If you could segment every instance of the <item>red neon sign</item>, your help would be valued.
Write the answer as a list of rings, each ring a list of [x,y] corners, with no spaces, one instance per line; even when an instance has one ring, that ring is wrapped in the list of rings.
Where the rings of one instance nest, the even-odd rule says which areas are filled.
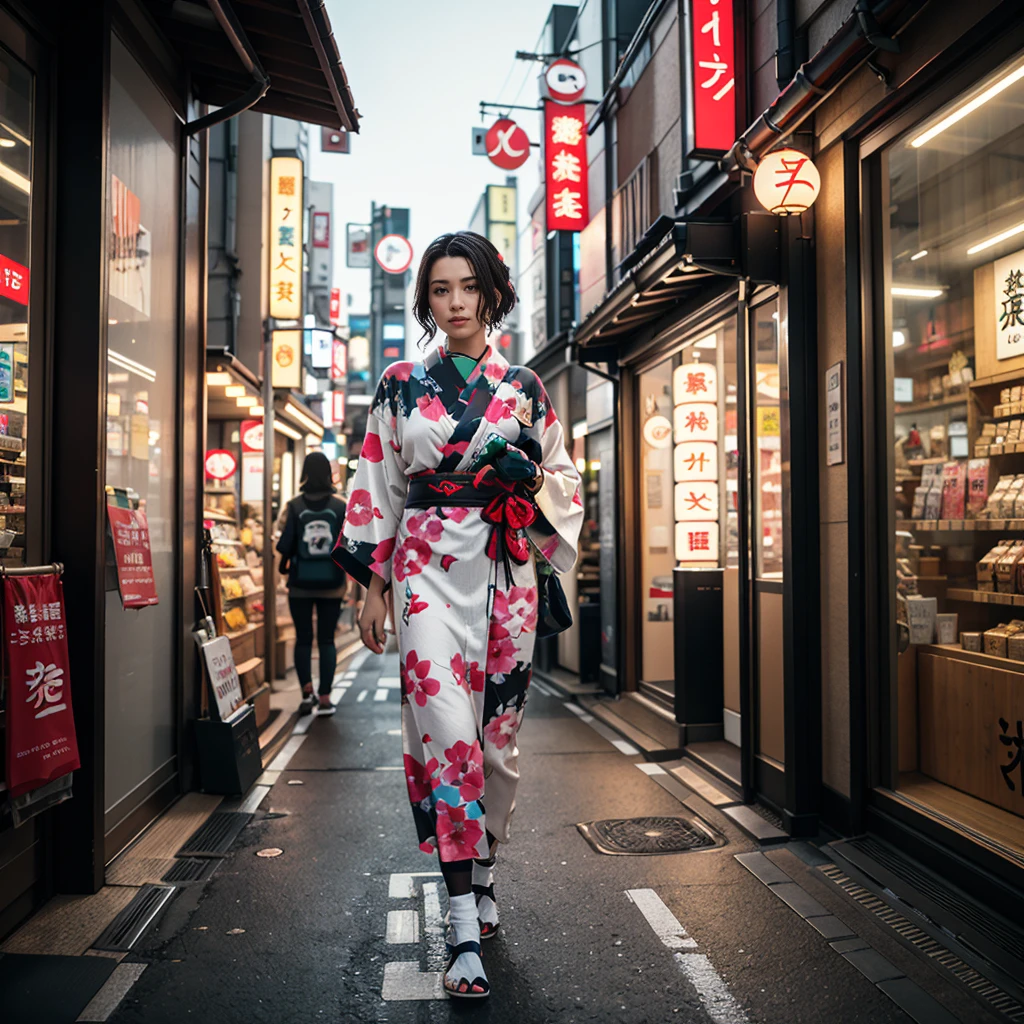
[[[330,295],[329,317],[331,325],[336,326],[340,325],[341,319],[341,304],[340,287],[331,288]]]
[[[345,380],[347,377],[347,348],[344,342],[338,339],[334,339],[332,356],[331,375],[331,380]]]
[[[10,299],[22,305],[27,305],[29,301],[29,287],[30,273],[28,268],[0,254],[0,295]]]
[[[580,231],[589,222],[586,132],[587,121],[584,104],[566,105],[545,100],[544,107],[544,164],[546,195],[546,226],[548,231],[557,230]]]
[[[692,0],[692,33],[693,151],[703,154],[722,154],[728,151],[736,138],[735,42],[732,0]]]
[[[343,423],[345,418],[345,405],[346,395],[344,391],[334,391],[332,394],[332,419],[335,425],[339,425]]]

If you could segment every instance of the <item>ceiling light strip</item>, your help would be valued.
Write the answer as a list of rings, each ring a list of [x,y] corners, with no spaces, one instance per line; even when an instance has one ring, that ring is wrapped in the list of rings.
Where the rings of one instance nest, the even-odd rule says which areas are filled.
[[[967,255],[973,255],[999,243],[1024,232],[1024,222],[986,239],[967,249]]]

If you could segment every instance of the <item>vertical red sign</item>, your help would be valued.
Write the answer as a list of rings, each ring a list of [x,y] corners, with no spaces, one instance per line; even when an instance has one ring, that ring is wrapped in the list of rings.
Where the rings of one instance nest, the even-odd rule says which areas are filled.
[[[4,646],[8,679],[6,757],[6,780],[11,796],[15,797],[43,785],[80,767],[72,708],[64,602],[60,577],[52,575],[39,577],[7,577],[3,579]]]
[[[343,424],[345,416],[346,396],[345,391],[334,391],[332,394],[332,419],[335,425],[339,425]]]
[[[732,0],[692,0],[692,34],[693,151],[702,154],[722,154],[730,149],[736,137],[735,41]]]
[[[557,230],[580,231],[589,222],[588,195],[586,129],[587,124],[584,104],[562,104],[550,101],[544,101],[544,163],[546,195],[546,226],[548,231]]]
[[[332,326],[339,326],[341,321],[341,290],[339,286],[331,289],[330,294],[329,319]]]
[[[347,348],[344,342],[339,339],[334,339],[333,344],[333,350],[331,370],[331,380],[345,380],[347,377]]]
[[[158,599],[152,562],[148,526],[145,512],[107,505],[115,555],[118,582],[124,608],[139,608],[158,604]]]
[[[22,305],[28,305],[30,273],[28,268],[0,254],[0,295],[10,299]]]

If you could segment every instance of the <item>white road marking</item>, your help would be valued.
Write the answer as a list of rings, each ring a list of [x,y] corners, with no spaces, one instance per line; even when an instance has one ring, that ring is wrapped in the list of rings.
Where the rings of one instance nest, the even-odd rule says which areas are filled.
[[[695,950],[698,944],[687,932],[654,890],[648,888],[627,890],[626,894],[643,914],[661,942],[671,949]]]
[[[400,677],[387,677],[381,676],[377,682],[378,686],[390,689],[399,689],[401,685],[401,681]]]
[[[341,702],[348,690],[347,686],[345,687],[337,687],[332,690],[330,697],[331,703],[336,706]]]
[[[114,970],[100,989],[77,1018],[78,1022],[106,1022],[111,1015],[146,968],[148,964],[134,963],[120,963]]]
[[[265,785],[255,785],[244,800],[237,809],[240,813],[254,813],[258,806],[270,791],[270,787]]]
[[[389,690],[385,688],[380,688],[375,691],[374,698],[375,702],[382,702],[388,699]]]
[[[446,999],[441,972],[421,972],[417,961],[395,962],[385,964],[382,999],[388,1001]]]
[[[414,943],[419,941],[419,913],[415,910],[393,910],[388,912],[385,941],[389,944],[395,944]]]
[[[585,711],[574,703],[568,701],[564,701],[563,704],[569,711],[581,718],[587,714]]]
[[[377,766],[373,769],[376,771],[403,771],[405,767],[401,766]]]
[[[276,771],[272,771],[268,769],[264,771],[256,781],[256,785],[262,785],[273,786],[278,780],[280,776],[280,772]]]
[[[639,754],[640,752],[636,747],[624,740],[620,739],[611,740],[613,746],[626,756],[634,756]]]
[[[365,700],[367,695],[369,691],[363,688],[359,693],[356,699],[358,703]]]
[[[663,768],[656,764],[641,762],[634,765],[646,775],[666,774]]]
[[[389,898],[413,898],[416,894],[414,879],[425,877],[440,877],[441,873],[437,871],[426,872],[394,873],[390,875],[389,888]]]
[[[284,747],[267,768],[273,771],[282,771],[286,769],[291,759],[307,738],[307,734],[302,734],[298,735],[293,735],[286,743]]]
[[[714,1024],[747,1024],[748,1018],[745,1012],[730,992],[727,986],[706,955],[691,953],[675,953],[674,959],[689,982],[694,986],[704,1005],[704,1009]]]
[[[531,685],[541,692],[546,697],[553,698],[557,695],[547,686],[535,678],[531,679]]]
[[[315,716],[310,714],[300,718],[293,730],[293,734],[298,735],[304,734],[308,731]]]
[[[400,729],[391,729],[387,730],[387,735],[392,736],[401,736],[403,731],[399,728]]]
[[[441,913],[437,882],[426,882],[422,885],[424,904],[424,929],[427,942],[427,954],[426,961],[429,969],[443,971],[447,958],[447,950],[445,942],[445,928]]]

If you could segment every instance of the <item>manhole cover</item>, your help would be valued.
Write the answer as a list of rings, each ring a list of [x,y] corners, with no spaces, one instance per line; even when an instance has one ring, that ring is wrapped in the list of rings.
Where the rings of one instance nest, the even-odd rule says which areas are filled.
[[[609,819],[578,824],[577,828],[598,853],[613,855],[644,855],[676,853],[721,847],[726,843],[724,837],[698,818],[653,816],[629,819]]]

